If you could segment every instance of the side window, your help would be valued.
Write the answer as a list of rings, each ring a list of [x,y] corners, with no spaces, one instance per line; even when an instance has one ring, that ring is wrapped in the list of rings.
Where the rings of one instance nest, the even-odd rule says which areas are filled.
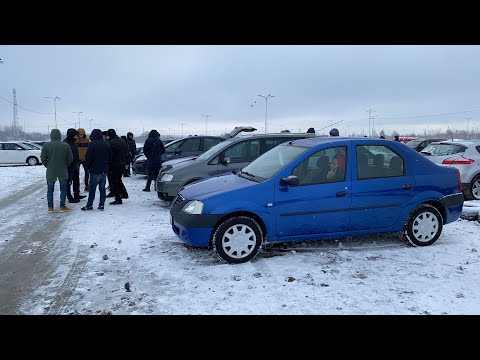
[[[313,154],[304,160],[292,170],[292,175],[299,177],[299,185],[307,185],[320,184],[334,182],[340,182],[345,181],[347,165],[346,151],[346,147],[336,147],[332,148],[324,149]]]
[[[356,148],[357,170],[357,176],[358,180],[377,178],[396,177],[404,175],[404,159],[398,154],[388,147],[380,145],[371,145],[367,146],[359,145]]]
[[[4,148],[4,144],[0,144],[0,150],[6,150]]]
[[[245,157],[246,153],[246,141],[244,141],[234,145],[227,149],[224,153],[220,155],[220,158],[228,158],[230,159],[230,163],[239,163],[244,162]]]
[[[221,142],[221,139],[211,138],[204,138],[204,149],[202,150],[206,151],[208,150],[215,145],[216,145]]]
[[[187,139],[180,147],[183,153],[188,152],[193,152],[200,151],[200,138],[194,138],[190,139]]]
[[[176,143],[174,143],[171,145],[166,147],[165,151],[167,152],[165,153],[173,153],[186,141],[180,141]]]
[[[5,143],[4,146],[4,150],[23,150],[23,148],[16,144],[10,143]]]

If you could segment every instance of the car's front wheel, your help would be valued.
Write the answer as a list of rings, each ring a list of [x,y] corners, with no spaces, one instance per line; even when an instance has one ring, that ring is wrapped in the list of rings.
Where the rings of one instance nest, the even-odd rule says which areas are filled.
[[[28,165],[32,166],[36,166],[39,162],[37,158],[33,156],[29,157],[28,157],[26,161]]]
[[[237,216],[226,220],[217,227],[214,233],[212,244],[214,250],[220,258],[229,263],[233,263],[237,264],[247,262],[253,259],[258,253],[263,240],[263,234],[259,224],[252,218],[244,216]]]
[[[433,244],[439,237],[443,228],[443,219],[441,214],[434,206],[427,204],[422,204],[414,210],[411,213],[405,225],[404,232],[405,239],[414,246],[427,246]]]

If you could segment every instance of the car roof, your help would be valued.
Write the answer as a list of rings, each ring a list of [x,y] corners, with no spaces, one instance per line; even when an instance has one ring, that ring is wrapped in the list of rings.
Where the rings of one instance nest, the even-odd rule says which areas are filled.
[[[311,133],[268,133],[266,134],[244,134],[240,136],[238,135],[232,138],[228,139],[227,140],[231,142],[235,142],[242,141],[247,139],[264,138],[283,138],[290,139],[293,137],[297,137],[300,139],[311,137],[315,137],[315,135]]]
[[[480,145],[480,140],[473,141],[471,140],[466,140],[464,141],[460,140],[450,141],[446,140],[448,141],[440,141],[433,143],[429,144],[432,145],[445,144],[456,145],[460,145],[468,147],[472,146],[476,146]]]
[[[293,141],[293,145],[297,146],[310,147],[314,147],[318,145],[326,143],[330,143],[334,144],[334,143],[354,140],[362,143],[376,145],[380,144],[384,144],[399,143],[392,140],[386,139],[375,138],[355,137],[317,137],[311,138],[307,138]]]

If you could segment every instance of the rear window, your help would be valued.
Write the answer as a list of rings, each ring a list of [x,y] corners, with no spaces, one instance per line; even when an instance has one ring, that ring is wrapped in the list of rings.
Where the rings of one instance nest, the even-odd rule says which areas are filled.
[[[422,152],[423,153],[429,153],[427,154],[442,156],[455,154],[459,153],[463,153],[467,149],[465,146],[456,144],[431,144],[425,148]]]

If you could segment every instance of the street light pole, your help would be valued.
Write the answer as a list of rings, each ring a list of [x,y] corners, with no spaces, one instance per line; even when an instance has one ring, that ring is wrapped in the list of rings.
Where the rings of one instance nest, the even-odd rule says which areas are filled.
[[[75,113],[78,115],[78,126],[80,129],[80,114],[84,112],[79,111],[81,112],[72,112]]]
[[[208,114],[206,115],[200,115],[206,118],[206,135],[208,135],[208,118],[211,116],[213,116]]]
[[[61,99],[60,97],[56,96],[55,98],[51,97],[44,97],[47,98],[53,99],[54,103],[55,115],[55,128],[58,129],[57,124],[56,108],[56,101],[57,99]]]
[[[181,137],[183,138],[183,129],[184,123],[180,123],[180,124],[182,128],[182,133]]]
[[[267,133],[267,122],[268,104],[268,99],[276,96],[269,94],[267,95],[256,95],[263,98],[264,98],[266,102],[265,119],[265,133]]]

